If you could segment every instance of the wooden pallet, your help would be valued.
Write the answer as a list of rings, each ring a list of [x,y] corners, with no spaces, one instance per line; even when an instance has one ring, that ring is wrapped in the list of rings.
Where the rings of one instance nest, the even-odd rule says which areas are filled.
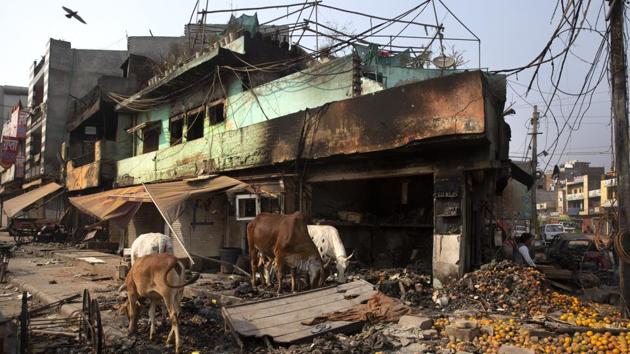
[[[308,326],[301,323],[328,312],[350,309],[366,301],[377,293],[376,287],[362,279],[349,283],[312,290],[296,294],[289,295],[242,304],[223,307],[222,312],[227,328],[235,335],[237,342],[241,343],[240,337],[271,337],[276,343],[287,344],[303,342],[327,332],[340,332],[347,333],[360,329],[363,323],[359,321],[352,322],[346,321],[328,322],[318,326]]]

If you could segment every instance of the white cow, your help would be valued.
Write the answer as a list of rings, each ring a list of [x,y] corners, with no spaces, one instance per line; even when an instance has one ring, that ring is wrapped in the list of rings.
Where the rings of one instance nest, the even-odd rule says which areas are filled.
[[[159,233],[147,233],[141,235],[134,240],[131,247],[131,263],[133,267],[135,259],[151,254],[160,253],[165,253],[173,255],[174,253],[172,240],[166,235]]]
[[[327,263],[331,261],[335,262],[337,270],[339,282],[346,282],[345,273],[352,255],[346,256],[345,248],[342,242],[337,229],[335,227],[327,225],[307,225],[309,235],[315,244],[324,262]]]
[[[172,240],[166,235],[159,233],[145,233],[137,237],[133,242],[131,248],[131,265],[133,266],[135,260],[144,256],[157,253],[165,253],[173,255],[174,253]],[[120,292],[126,289],[126,283],[123,283],[118,290]]]

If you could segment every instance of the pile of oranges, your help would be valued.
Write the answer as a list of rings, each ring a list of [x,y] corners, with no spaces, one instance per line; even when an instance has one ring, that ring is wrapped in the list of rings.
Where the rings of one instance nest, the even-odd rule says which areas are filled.
[[[623,333],[615,336],[609,332],[601,333],[595,333],[591,331],[576,333],[572,335],[562,335],[546,337],[531,337],[528,331],[522,329],[521,325],[512,319],[508,320],[495,320],[483,319],[478,321],[483,333],[480,337],[475,338],[472,343],[468,343],[455,340],[448,343],[445,348],[457,351],[470,351],[472,347],[476,351],[483,353],[497,353],[502,345],[510,345],[533,350],[537,353],[622,353],[630,353],[630,333]],[[444,321],[436,322],[436,328],[444,325]]]

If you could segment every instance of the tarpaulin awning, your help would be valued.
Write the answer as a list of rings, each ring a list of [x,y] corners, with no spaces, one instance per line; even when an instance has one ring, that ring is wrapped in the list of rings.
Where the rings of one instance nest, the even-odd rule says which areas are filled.
[[[220,176],[212,178],[197,180],[187,180],[172,182],[152,184],[145,184],[146,191],[162,214],[166,221],[171,223],[177,219],[184,211],[184,202],[191,197],[197,196],[204,193],[220,191],[229,189],[239,186],[246,186],[246,184],[233,178],[225,176]]]
[[[177,240],[188,255],[181,238],[171,226],[174,221],[181,216],[185,208],[185,200],[206,193],[233,190],[237,187],[245,188],[247,184],[235,179],[225,176],[216,176],[218,177],[200,178],[180,181],[151,184],[115,189],[99,193],[78,197],[70,198],[70,203],[86,214],[91,215],[103,221],[111,221],[122,227],[126,226],[143,202],[153,202],[156,207],[168,225]]]
[[[69,198],[70,203],[82,212],[97,218],[102,221],[111,221],[122,227],[126,226],[143,202],[151,202],[147,195],[143,186],[134,186],[132,187],[120,188],[98,193],[82,196]]]
[[[52,182],[43,186],[20,195],[4,202],[2,211],[7,217],[11,218],[38,201],[62,188],[62,186],[56,183]]]

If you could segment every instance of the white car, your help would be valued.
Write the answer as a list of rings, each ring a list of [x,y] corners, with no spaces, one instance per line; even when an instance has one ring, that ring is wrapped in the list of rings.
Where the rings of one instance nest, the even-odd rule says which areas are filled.
[[[546,224],[543,228],[543,239],[546,243],[550,243],[557,235],[562,234],[566,232],[563,224]]]
[[[523,234],[527,232],[528,232],[527,227],[523,225],[515,225],[513,232],[513,237],[516,239],[520,237]]]

